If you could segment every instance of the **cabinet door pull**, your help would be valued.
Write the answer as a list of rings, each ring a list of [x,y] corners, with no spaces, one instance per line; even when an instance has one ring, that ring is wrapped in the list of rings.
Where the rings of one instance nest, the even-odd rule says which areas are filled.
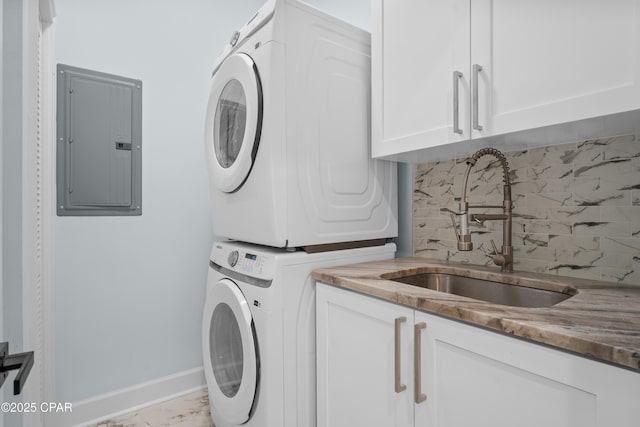
[[[472,81],[473,89],[472,101],[473,105],[473,129],[480,131],[484,129],[479,123],[479,110],[478,91],[479,93],[478,84],[478,79],[479,73],[483,70],[482,66],[478,64],[474,64],[473,67],[473,83]]]
[[[463,132],[459,125],[459,80],[463,77],[462,73],[458,71],[454,71],[453,74],[453,132],[458,134],[462,134]]]
[[[395,392],[399,393],[407,389],[405,384],[401,384],[401,324],[407,320],[405,316],[402,316],[395,319],[395,364],[394,374],[395,378]]]
[[[421,388],[421,331],[427,327],[426,323],[421,322],[414,325],[414,374],[415,388],[414,386],[415,394],[415,403],[418,404],[426,400],[426,395],[422,393]]]

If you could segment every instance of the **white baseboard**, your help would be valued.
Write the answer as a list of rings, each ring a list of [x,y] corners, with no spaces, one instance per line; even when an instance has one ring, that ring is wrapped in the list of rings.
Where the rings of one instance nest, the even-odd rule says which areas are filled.
[[[122,389],[74,403],[72,405],[72,412],[61,414],[55,417],[57,427],[63,427],[73,426],[80,427],[97,423],[103,420],[131,412],[202,389],[206,386],[203,368],[200,367]]]

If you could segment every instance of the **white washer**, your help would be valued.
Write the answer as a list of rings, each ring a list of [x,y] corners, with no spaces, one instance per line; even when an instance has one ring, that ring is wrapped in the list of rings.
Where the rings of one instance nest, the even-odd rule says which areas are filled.
[[[392,162],[370,159],[370,34],[296,0],[273,0],[266,3],[234,36],[216,61],[211,82],[206,122],[205,143],[209,173],[214,233],[218,236],[276,247],[295,247],[393,237],[397,235],[397,212],[396,165]]]
[[[203,359],[213,421],[217,427],[229,427],[243,425],[249,427],[312,427],[316,425],[315,332],[315,284],[310,275],[311,271],[318,268],[394,258],[395,244],[312,254],[301,251],[292,252],[237,242],[215,242],[212,250],[203,320]]]

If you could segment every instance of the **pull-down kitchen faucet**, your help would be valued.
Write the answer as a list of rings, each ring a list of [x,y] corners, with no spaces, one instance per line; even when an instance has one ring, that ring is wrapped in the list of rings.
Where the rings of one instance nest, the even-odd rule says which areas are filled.
[[[503,220],[503,244],[499,253],[494,241],[490,240],[494,251],[493,262],[500,267],[502,272],[513,272],[512,220],[512,203],[508,164],[505,157],[499,150],[492,148],[480,149],[466,161],[467,167],[464,178],[464,183],[461,201],[457,212],[447,208],[442,208],[441,211],[450,213],[457,240],[457,246],[459,251],[470,251],[474,248],[468,226],[468,220],[481,225],[488,220]],[[468,181],[471,168],[476,164],[477,160],[486,155],[492,155],[498,159],[503,169],[504,178],[503,195],[503,205],[469,205],[466,199]],[[491,208],[503,208],[503,214],[468,214],[470,209],[488,209]],[[460,231],[458,231],[455,218],[457,215],[460,219]]]

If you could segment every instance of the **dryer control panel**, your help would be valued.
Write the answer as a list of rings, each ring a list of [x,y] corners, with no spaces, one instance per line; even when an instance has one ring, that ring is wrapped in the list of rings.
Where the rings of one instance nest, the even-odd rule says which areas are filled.
[[[251,36],[267,24],[272,19],[275,14],[275,2],[266,2],[249,20],[249,21],[238,30],[233,32],[230,37],[229,42],[224,47],[222,52],[215,60],[212,75],[214,75],[224,60],[241,46],[245,42],[247,38]],[[262,43],[264,43],[269,40],[263,40]]]

